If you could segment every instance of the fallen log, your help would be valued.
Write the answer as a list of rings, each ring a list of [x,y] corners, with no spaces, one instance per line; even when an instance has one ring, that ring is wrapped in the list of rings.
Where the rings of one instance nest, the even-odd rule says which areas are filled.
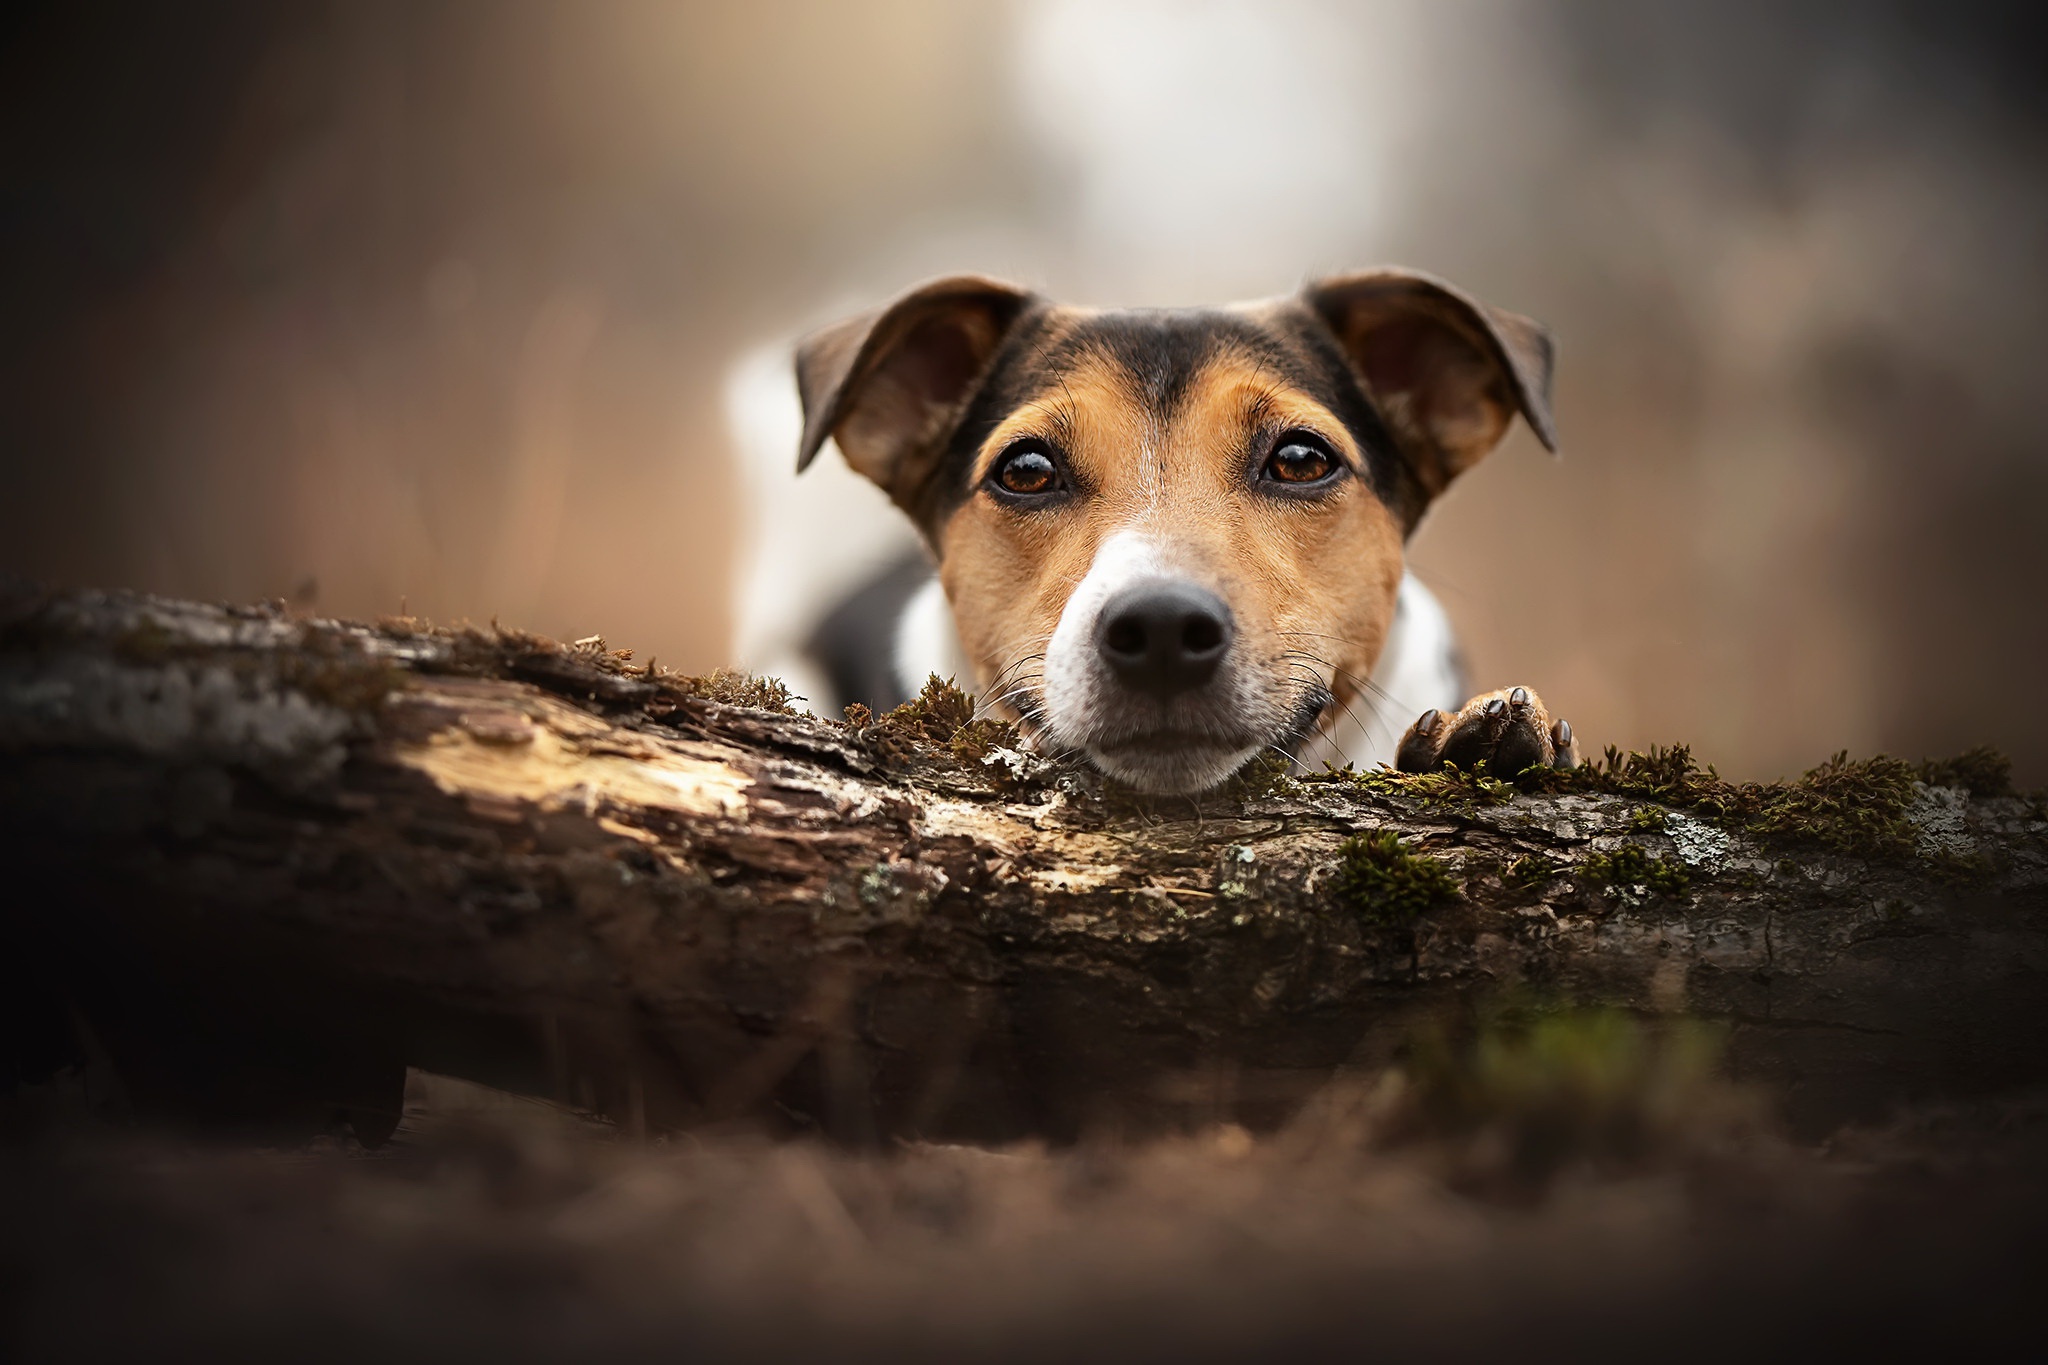
[[[688,679],[591,640],[567,646],[515,631],[295,619],[283,611],[13,586],[0,593],[0,849],[13,890],[0,917],[0,1090],[71,1067],[130,1113],[279,1132],[346,1121],[373,1143],[391,1131],[408,1066],[555,1097],[644,1129],[769,1118],[864,1142],[901,1134],[977,1138],[1283,1117],[1339,1069],[1384,1064],[1406,1043],[1506,1000],[1707,1019],[1726,1031],[1731,1069],[1777,1087],[1795,1122],[1811,1130],[1903,1100],[2048,1080],[2048,812],[1985,753],[1942,765],[1835,762],[1792,785],[1735,787],[1671,750],[1502,783],[1482,776],[1258,772],[1201,799],[1144,798],[1032,753],[942,685],[897,713],[838,722],[790,713],[778,685],[724,675]]]

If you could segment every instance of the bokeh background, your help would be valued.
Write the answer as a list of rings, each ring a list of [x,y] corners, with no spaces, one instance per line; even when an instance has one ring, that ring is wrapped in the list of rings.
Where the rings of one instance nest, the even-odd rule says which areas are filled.
[[[2014,754],[2023,781],[2048,782],[2048,707],[2034,694],[2048,663],[2048,462],[2039,407],[2048,347],[2048,102],[2041,8],[1980,3],[1336,0],[738,0],[193,2],[174,5],[27,4],[0,21],[0,568],[51,580],[231,599],[280,596],[322,613],[488,619],[627,645],[695,670],[733,655],[733,566],[748,548],[727,394],[744,357],[928,275],[966,268],[1020,278],[1079,303],[1192,303],[1284,292],[1316,272],[1386,261],[1424,267],[1551,325],[1560,341],[1558,462],[1521,432],[1431,514],[1413,556],[1460,626],[1479,682],[1530,681],[1596,745],[1685,741],[1733,777],[1795,773],[1840,748],[1921,756],[1990,741]]]

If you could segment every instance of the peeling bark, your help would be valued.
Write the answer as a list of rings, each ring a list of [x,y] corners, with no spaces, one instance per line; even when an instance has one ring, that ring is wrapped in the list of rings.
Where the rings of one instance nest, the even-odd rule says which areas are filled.
[[[137,1112],[290,1131],[346,1118],[373,1140],[395,1120],[405,1066],[446,1072],[664,1127],[774,1116],[859,1141],[899,1134],[980,1137],[1283,1116],[1339,1068],[1384,1062],[1420,1027],[1446,1027],[1505,994],[1723,1021],[1735,1071],[1780,1086],[1794,1119],[1809,1129],[1911,1097],[2048,1079],[2048,824],[2035,800],[1922,786],[1911,813],[1924,856],[1874,861],[1762,843],[1687,812],[1612,794],[1519,795],[1497,804],[1431,798],[1422,786],[1281,780],[1193,800],[1143,800],[1000,743],[918,748],[894,734],[711,701],[677,678],[522,634],[312,621],[123,594],[0,592],[0,840],[16,891],[0,915],[6,1083],[81,1064]],[[1456,895],[1411,920],[1339,891],[1346,839],[1385,829],[1450,874]]]

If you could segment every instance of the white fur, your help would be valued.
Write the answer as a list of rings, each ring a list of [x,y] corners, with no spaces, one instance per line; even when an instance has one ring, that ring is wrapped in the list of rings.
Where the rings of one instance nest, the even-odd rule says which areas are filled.
[[[1421,713],[1432,708],[1452,713],[1466,701],[1463,674],[1453,627],[1438,600],[1412,573],[1404,573],[1398,590],[1396,614],[1379,659],[1369,675],[1370,687],[1335,715],[1325,733],[1301,755],[1305,763],[1317,768],[1323,761],[1365,769],[1393,762],[1400,737]]]
[[[891,655],[893,670],[905,696],[916,696],[931,676],[953,680],[962,688],[972,692],[977,686],[974,667],[961,644],[950,604],[938,579],[934,576],[910,599],[898,621]]]
[[[1047,726],[1055,735],[1078,737],[1088,732],[1101,693],[1099,656],[1095,641],[1097,617],[1103,604],[1115,593],[1133,583],[1167,576],[1170,570],[1158,544],[1140,533],[1125,531],[1110,535],[1100,544],[1087,574],[1069,596],[1046,650],[1043,691]]]

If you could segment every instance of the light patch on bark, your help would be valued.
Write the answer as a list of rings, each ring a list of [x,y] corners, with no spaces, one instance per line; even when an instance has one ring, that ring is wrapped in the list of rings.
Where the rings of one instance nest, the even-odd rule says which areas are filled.
[[[130,749],[161,757],[251,766],[301,784],[330,778],[345,759],[344,741],[352,727],[348,716],[259,675],[245,675],[226,667],[179,664],[133,668],[102,659],[81,659],[60,671],[23,671],[0,679],[0,745],[15,731],[47,745],[55,736],[76,747]]]
[[[1907,814],[1919,831],[1918,846],[1923,856],[1969,858],[1977,852],[1976,840],[1970,834],[1965,814],[1969,799],[1965,792],[1956,788],[1931,786],[1915,783],[1915,801]]]
[[[1673,841],[1677,854],[1689,867],[1710,872],[1717,872],[1727,869],[1734,842],[1727,833],[1695,818],[1674,810],[1665,814],[1665,830]]]
[[[395,746],[394,760],[428,776],[443,793],[495,808],[512,801],[551,811],[569,808],[594,810],[606,802],[729,819],[745,816],[750,776],[726,764],[687,756],[648,740],[626,752],[594,752],[585,744],[564,738],[550,725],[534,725],[530,741],[510,745],[494,733],[487,739],[458,724],[438,731],[424,742]]]

